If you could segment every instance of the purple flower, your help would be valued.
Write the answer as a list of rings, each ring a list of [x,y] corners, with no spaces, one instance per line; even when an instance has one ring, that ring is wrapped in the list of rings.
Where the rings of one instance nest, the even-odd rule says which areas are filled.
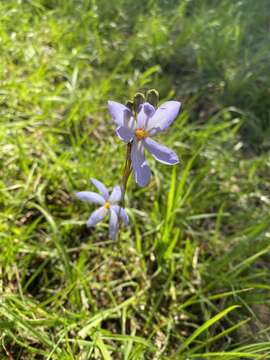
[[[179,161],[178,157],[174,151],[156,142],[152,137],[168,128],[177,116],[180,109],[181,103],[176,101],[169,101],[162,104],[159,108],[155,109],[151,104],[146,102],[141,105],[136,120],[134,117],[131,110],[127,107],[119,103],[112,101],[108,102],[109,111],[115,124],[118,126],[116,132],[117,136],[126,143],[132,142],[131,153],[131,161],[136,183],[140,186],[146,186],[150,180],[151,172],[146,160],[144,152],[145,148],[149,151],[156,160],[164,164],[171,165],[177,164]]]
[[[80,200],[101,205],[98,209],[93,212],[87,222],[87,227],[94,227],[98,223],[103,220],[105,216],[109,213],[110,217],[109,224],[110,237],[114,240],[116,236],[118,229],[118,221],[120,217],[125,225],[128,225],[129,219],[127,214],[124,208],[120,207],[117,203],[119,203],[122,197],[122,192],[120,186],[115,186],[110,196],[108,190],[104,184],[99,181],[95,179],[91,179],[92,184],[100,191],[101,195],[95,192],[84,191],[76,193],[76,195]]]

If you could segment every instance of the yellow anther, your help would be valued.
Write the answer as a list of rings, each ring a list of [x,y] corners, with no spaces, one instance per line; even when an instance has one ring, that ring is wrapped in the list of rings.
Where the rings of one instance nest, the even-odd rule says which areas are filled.
[[[143,138],[148,136],[148,132],[146,130],[139,128],[135,130],[135,134],[138,140],[144,139]]]
[[[105,208],[108,209],[110,208],[110,204],[107,200],[104,205]]]

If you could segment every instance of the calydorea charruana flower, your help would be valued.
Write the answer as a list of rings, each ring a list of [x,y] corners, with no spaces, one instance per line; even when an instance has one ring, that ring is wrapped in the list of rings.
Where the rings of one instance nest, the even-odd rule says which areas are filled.
[[[117,136],[126,143],[131,143],[131,164],[134,174],[136,183],[140,186],[144,186],[147,185],[150,179],[151,173],[150,169],[145,158],[144,149],[146,148],[156,160],[164,164],[171,165],[177,164],[179,161],[178,157],[174,151],[156,142],[152,137],[168,128],[177,116],[180,109],[181,103],[176,101],[170,101],[163,103],[157,110],[150,103],[146,102],[140,105],[137,118],[135,119],[130,109],[124,105],[113,101],[108,102],[109,111],[115,124],[118,126],[116,132]]]
[[[125,225],[128,225],[129,219],[127,214],[124,208],[120,207],[118,204],[121,200],[122,196],[122,192],[120,186],[115,186],[112,191],[110,195],[108,190],[104,184],[99,181],[95,179],[91,179],[92,184],[99,190],[101,194],[95,192],[91,192],[87,191],[77,192],[76,195],[80,200],[96,204],[101,205],[98,209],[93,212],[87,222],[87,227],[92,227],[103,220],[106,215],[109,214],[109,227],[110,237],[114,240],[116,236],[118,231],[119,225],[118,221],[120,217]]]

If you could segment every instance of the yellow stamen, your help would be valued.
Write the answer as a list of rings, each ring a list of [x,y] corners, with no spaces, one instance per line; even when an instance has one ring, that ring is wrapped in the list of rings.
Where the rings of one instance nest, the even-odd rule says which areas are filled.
[[[110,204],[107,200],[104,205],[105,208],[108,209],[110,208]]]
[[[135,134],[138,140],[144,139],[143,138],[148,136],[148,132],[145,130],[141,128],[139,128],[135,130]]]

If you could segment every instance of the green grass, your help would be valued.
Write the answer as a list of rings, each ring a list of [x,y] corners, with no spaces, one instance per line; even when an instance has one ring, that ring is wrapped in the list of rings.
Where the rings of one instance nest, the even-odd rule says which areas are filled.
[[[0,330],[0,359],[46,359],[141,359],[266,359],[270,357],[269,262],[270,239],[269,192],[269,104],[270,43],[269,34],[269,1],[235,0],[129,1],[93,1],[12,0],[0,2]],[[74,192],[90,189],[89,178],[96,177],[111,187],[120,182],[126,147],[116,138],[106,105],[108,99],[124,102],[135,93],[154,87],[159,89],[162,100],[175,99],[183,101],[183,111],[168,131],[159,137],[162,143],[173,148],[181,158],[181,164],[173,168],[156,163],[148,157],[153,174],[150,186],[140,189],[130,180],[127,196],[127,206],[131,221],[130,227],[121,229],[117,241],[109,241],[107,224],[102,224],[93,230],[86,230],[85,222],[93,208],[76,200]]]

